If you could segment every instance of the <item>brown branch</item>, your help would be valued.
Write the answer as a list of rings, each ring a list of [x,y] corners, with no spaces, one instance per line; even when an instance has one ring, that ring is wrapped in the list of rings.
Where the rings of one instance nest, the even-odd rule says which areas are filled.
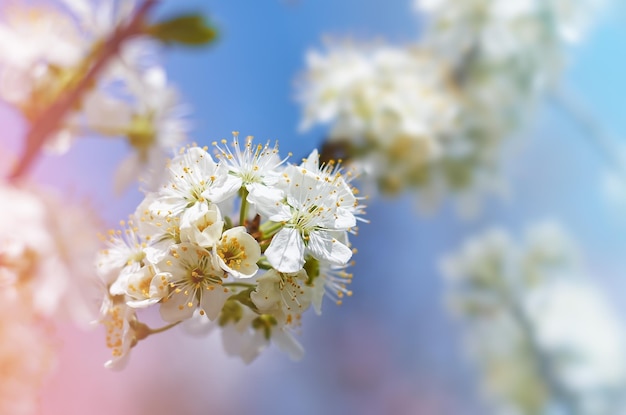
[[[117,28],[111,36],[104,44],[96,59],[87,72],[76,84],[76,85],[49,106],[33,123],[26,136],[26,143],[23,155],[9,176],[9,180],[17,180],[26,173],[38,156],[43,145],[50,135],[57,131],[67,115],[80,101],[110,61],[118,54],[121,47],[126,40],[142,33],[144,20],[150,10],[157,4],[159,0],[145,0],[141,5],[128,23]]]

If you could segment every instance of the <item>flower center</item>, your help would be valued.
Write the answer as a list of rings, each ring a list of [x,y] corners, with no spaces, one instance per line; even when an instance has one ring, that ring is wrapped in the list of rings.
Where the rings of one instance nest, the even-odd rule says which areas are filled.
[[[241,243],[237,239],[229,238],[225,236],[222,243],[218,246],[217,252],[220,257],[230,269],[237,269],[241,268],[241,265],[244,260],[247,259],[247,255]]]
[[[205,230],[207,228],[214,224],[214,222],[210,220],[206,219],[205,219],[198,224],[198,230],[201,232]]]
[[[203,270],[196,268],[191,271],[189,275],[189,279],[191,283],[197,286],[201,285],[204,281],[205,277]]]

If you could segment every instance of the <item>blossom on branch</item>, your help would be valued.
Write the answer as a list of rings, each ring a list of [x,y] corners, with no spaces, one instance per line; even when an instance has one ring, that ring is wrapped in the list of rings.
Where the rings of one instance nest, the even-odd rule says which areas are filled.
[[[126,140],[133,153],[120,164],[113,185],[118,193],[126,189],[134,180],[141,179],[150,191],[160,185],[162,165],[186,139],[188,124],[184,118],[188,110],[180,104],[178,92],[169,84],[158,57],[158,45],[170,36],[200,32],[210,30],[199,23],[190,28],[178,25],[173,32],[166,30],[168,22],[149,23],[146,15],[157,2],[153,0],[138,2],[131,0],[108,1],[64,0],[58,6],[13,5],[9,7],[4,20],[0,20],[0,46],[5,44],[0,55],[0,97],[18,109],[30,125],[22,157],[11,174],[16,177],[23,175],[37,156],[42,147],[60,153],[67,151],[76,138],[94,134]]]
[[[583,274],[573,243],[557,225],[547,223],[531,227],[524,242],[517,242],[504,230],[494,229],[468,241],[458,253],[448,256],[443,263],[443,271],[448,280],[448,301],[453,310],[464,323],[470,351],[482,372],[485,393],[499,413],[535,414],[556,412],[587,414],[621,413],[626,377],[626,361],[623,352],[626,339],[618,321],[597,289]]]
[[[278,146],[254,145],[250,136],[242,150],[236,132],[231,147],[215,144],[215,158],[204,148],[189,146],[169,162],[166,179],[158,190],[147,193],[131,221],[123,222],[124,231],[111,231],[109,246],[99,257],[100,276],[107,289],[101,322],[116,329],[112,349],[114,366],[119,359],[123,365],[131,348],[142,338],[170,328],[184,321],[195,327],[220,327],[228,352],[250,362],[272,341],[294,358],[302,357],[303,349],[293,335],[299,329],[302,314],[313,304],[319,315],[325,291],[335,300],[351,293],[346,287],[352,277],[342,271],[348,265],[353,253],[349,240],[349,233],[356,233],[356,220],[363,220],[364,209],[349,176],[338,163],[321,164],[315,150],[298,166],[278,157]],[[136,310],[158,306],[166,327],[153,330],[139,322]]]
[[[417,193],[420,204],[427,208],[437,205],[444,196],[451,195],[457,198],[462,214],[471,214],[478,210],[483,194],[505,195],[508,189],[501,173],[499,159],[503,152],[503,140],[523,124],[536,100],[554,86],[565,65],[569,45],[584,36],[604,2],[555,0],[471,0],[460,2],[445,0],[416,0],[416,9],[425,13],[426,29],[421,39],[413,44],[395,46],[388,43],[329,42],[325,50],[308,52],[306,61],[307,67],[300,79],[297,97],[302,106],[302,128],[306,130],[315,125],[330,125],[322,150],[323,157],[341,158],[359,169],[384,194],[394,195],[406,191]]]

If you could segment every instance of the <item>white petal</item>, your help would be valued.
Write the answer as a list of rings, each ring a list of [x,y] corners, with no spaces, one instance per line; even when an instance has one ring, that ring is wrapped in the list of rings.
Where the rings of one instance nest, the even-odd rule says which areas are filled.
[[[207,316],[211,321],[217,318],[225,303],[227,299],[231,296],[231,292],[224,289],[220,287],[216,287],[215,289],[211,290],[206,290],[202,291],[201,298],[200,306],[205,312]]]
[[[274,343],[278,346],[280,350],[288,354],[291,359],[295,361],[301,360],[304,355],[304,350],[301,344],[289,333],[285,330],[281,330],[273,329],[271,337]]]
[[[257,286],[255,290],[250,294],[250,298],[259,310],[267,310],[272,308],[281,301],[281,295],[278,283],[280,280],[277,270],[270,270],[256,280]]]
[[[336,214],[337,216],[334,223],[334,227],[337,229],[348,229],[354,227],[356,224],[356,219],[353,213],[348,209],[342,207],[336,208]]]
[[[161,300],[157,298],[149,298],[151,299],[137,300],[130,300],[125,303],[130,307],[135,308],[146,308],[159,302]]]
[[[168,255],[169,251],[168,250],[172,242],[167,240],[167,248],[161,248],[161,245],[156,244],[153,246],[144,248],[145,253],[147,262],[152,264],[156,264],[160,262],[164,257]]]
[[[126,366],[129,360],[129,353],[127,352],[122,355],[123,356],[117,357],[106,362],[104,365],[105,368],[115,371],[119,371],[123,370]]]
[[[169,298],[161,303],[160,312],[162,319],[169,323],[173,323],[191,318],[196,308],[195,305],[196,301],[192,294],[188,295],[184,295],[182,292],[172,294]],[[192,307],[187,306],[191,302]]]
[[[255,205],[259,211],[271,210],[275,210],[274,206],[282,200],[284,196],[284,194],[282,190],[275,187],[269,187],[260,183],[252,183],[245,186],[249,193],[247,199],[248,202]]]
[[[321,316],[322,312],[322,305],[323,299],[325,295],[325,285],[323,280],[318,277],[315,281],[311,291],[312,291],[312,297],[311,301],[316,314]]]
[[[194,336],[205,336],[212,332],[218,326],[209,320],[206,315],[201,315],[198,309],[194,313],[193,317],[184,321],[181,325],[182,328],[185,332]]]
[[[235,355],[239,355],[242,348],[243,344],[246,340],[247,332],[240,332],[234,325],[230,324],[221,328],[222,337],[222,341],[223,347],[226,353],[231,356]]]
[[[87,126],[91,129],[106,135],[120,135],[131,125],[134,110],[132,106],[125,102],[119,99],[113,99],[101,91],[96,91],[87,95],[83,102],[83,112],[85,115]]]
[[[261,256],[261,249],[258,243],[246,230],[245,226],[239,226],[225,231],[222,236],[220,243],[217,248],[217,252],[221,255],[217,255],[218,262],[221,268],[228,272],[235,277],[240,278],[249,278],[254,276],[258,270],[257,263]],[[221,256],[224,250],[231,252],[229,246],[232,240],[236,240],[236,248],[241,252],[245,253],[245,259],[239,264],[231,262],[228,265]],[[237,269],[232,268],[233,266]]]
[[[221,236],[223,227],[223,221],[221,221],[221,214],[216,204],[207,205],[202,203],[197,203],[185,210],[181,216],[180,225],[180,235],[181,241],[188,242],[192,242],[203,247],[209,247],[215,245]],[[207,221],[213,223],[204,229],[200,232],[199,224],[207,225]]]
[[[232,176],[228,173],[228,169],[220,163],[212,174],[215,176],[215,180],[211,184],[202,194],[204,198],[214,203],[219,203],[233,196],[238,192],[242,185],[242,180],[238,177]]]
[[[294,273],[299,271],[304,266],[304,257],[305,245],[298,231],[292,228],[283,228],[275,235],[265,253],[270,264],[278,271],[288,273]]]
[[[311,232],[309,236],[309,242],[307,246],[308,250],[312,253],[315,258],[322,260],[326,260],[334,264],[343,265],[347,263],[352,256],[352,250],[337,239],[331,236],[331,233],[320,231],[318,232]]]
[[[247,364],[251,363],[260,353],[264,349],[270,344],[266,338],[261,330],[255,330],[253,335],[247,339],[247,340],[242,346],[239,352],[239,354],[243,361]]]

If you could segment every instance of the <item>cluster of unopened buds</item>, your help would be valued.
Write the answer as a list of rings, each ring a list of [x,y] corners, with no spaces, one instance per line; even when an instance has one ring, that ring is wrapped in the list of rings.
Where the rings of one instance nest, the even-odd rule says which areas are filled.
[[[102,252],[98,261],[99,273],[107,288],[101,319],[107,330],[107,344],[112,350],[113,357],[106,366],[123,366],[130,349],[141,339],[184,322],[191,327],[221,327],[227,353],[241,356],[247,363],[272,341],[296,360],[304,352],[291,333],[299,327],[301,314],[312,306],[319,315],[324,293],[337,302],[352,293],[347,287],[353,276],[344,270],[350,264],[353,250],[348,239],[349,233],[355,233],[363,210],[357,190],[350,184],[352,175],[333,162],[321,164],[315,150],[297,166],[279,157],[277,145],[255,145],[249,136],[241,147],[236,132],[232,145],[214,143],[214,157],[208,149],[195,146],[185,148],[170,162],[167,180],[158,191],[147,194],[129,221],[122,223],[124,229],[110,232],[107,249]],[[137,311],[158,305],[165,326],[154,330],[138,320]]]

